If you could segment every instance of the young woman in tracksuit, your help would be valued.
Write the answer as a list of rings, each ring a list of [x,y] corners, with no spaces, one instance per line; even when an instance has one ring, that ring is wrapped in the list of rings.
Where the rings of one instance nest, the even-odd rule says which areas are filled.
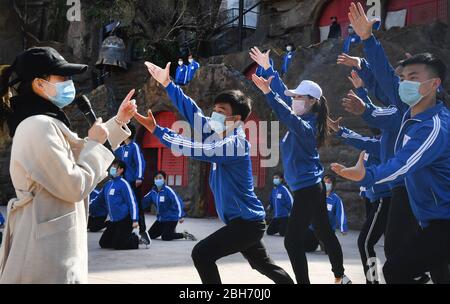
[[[197,239],[192,235],[185,231],[184,233],[176,233],[176,227],[178,222],[183,223],[185,214],[183,201],[170,186],[165,185],[166,175],[165,171],[158,171],[154,177],[154,181],[155,185],[151,191],[144,196],[142,204],[143,204],[144,208],[148,208],[151,204],[155,205],[157,212],[157,219],[148,231],[148,233],[151,239],[155,239],[159,237],[164,241],[170,241],[176,239],[189,239],[194,241]]]
[[[197,243],[192,252],[192,259],[203,283],[222,283],[216,263],[219,258],[240,252],[246,258],[252,267],[272,280],[276,283],[294,283],[289,275],[272,261],[268,254],[262,241],[265,230],[265,213],[263,205],[254,192],[252,169],[249,143],[246,139],[242,124],[248,116],[251,110],[250,100],[240,91],[232,90],[223,92],[214,99],[214,111],[210,118],[206,117],[194,101],[184,94],[182,90],[171,81],[169,75],[170,63],[163,69],[147,61],[146,65],[150,74],[165,88],[172,102],[181,114],[198,133],[202,135],[201,142],[185,138],[166,128],[158,127],[150,110],[147,118],[136,113],[135,118],[159,139],[163,144],[171,149],[198,160],[212,163],[209,180],[211,189],[214,195],[217,214],[226,225]]]
[[[273,177],[273,182],[274,186],[270,198],[270,202],[269,206],[273,213],[273,218],[267,229],[267,235],[274,235],[278,233],[282,236],[284,236],[286,231],[288,219],[293,203],[293,197],[288,188],[284,184],[284,180],[282,174],[276,173]]]
[[[372,205],[368,216],[362,228],[358,237],[358,246],[367,284],[379,284],[379,278],[376,255],[374,248],[375,245],[380,239],[384,235],[386,227],[388,214],[391,202],[391,195],[389,186],[386,184],[381,185],[376,185],[366,190],[367,196]],[[366,166],[381,164],[380,157],[380,138],[363,136],[355,132],[344,127],[339,126],[339,122],[330,121],[329,125],[331,129],[336,132],[336,136],[344,139],[345,143],[365,152],[364,162]]]
[[[325,142],[328,132],[327,122],[328,110],[326,99],[322,95],[320,87],[312,81],[303,81],[296,90],[288,91],[278,74],[269,64],[269,52],[263,54],[256,48],[252,48],[250,56],[254,60],[266,70],[269,81],[254,75],[253,80],[266,96],[267,101],[281,121],[288,127],[288,131],[281,141],[281,150],[286,180],[289,187],[294,193],[294,204],[289,220],[285,240],[285,245],[298,283],[305,284],[310,284],[304,242],[308,227],[312,221],[317,236],[324,244],[327,249],[336,283],[346,283],[351,282],[344,274],[342,249],[336,236],[331,229],[326,208],[326,192],[322,177],[324,171],[319,158],[318,147]]]
[[[101,191],[91,204],[92,208],[97,208],[103,205],[106,205],[110,222],[100,238],[99,244],[101,248],[124,249],[138,249],[140,238],[132,231],[138,228],[138,218],[139,212],[137,203],[133,192],[130,185],[123,177],[126,167],[125,163],[119,160],[115,160],[110,169],[110,175],[112,179],[106,183]]]

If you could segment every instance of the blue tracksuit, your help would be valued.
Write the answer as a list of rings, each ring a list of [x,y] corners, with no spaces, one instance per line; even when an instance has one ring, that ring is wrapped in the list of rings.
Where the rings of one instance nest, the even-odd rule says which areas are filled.
[[[157,212],[157,220],[161,222],[177,221],[185,216],[183,200],[179,197],[171,187],[164,185],[159,192],[157,187],[153,187],[151,191],[144,196],[142,203],[144,208],[148,208],[151,204],[155,205]]]
[[[380,145],[380,159],[381,163],[385,163],[389,158],[393,157],[395,141],[401,124],[402,114],[396,106],[390,106],[386,108],[376,107],[371,101],[367,94],[366,90],[362,88],[356,89],[356,93],[365,103],[366,109],[362,116],[366,123],[371,127],[378,128],[381,130]],[[388,185],[391,189],[399,186],[404,186],[404,181],[402,177],[389,183]]]
[[[327,208],[330,225],[333,230],[339,229],[340,231],[344,233],[348,231],[347,220],[342,200],[335,192],[331,192],[329,196],[326,198]]]
[[[94,201],[98,196],[101,192],[101,190],[94,189],[91,193],[89,199],[90,203],[89,208],[89,214],[93,217],[106,217],[108,214],[108,208],[107,208],[105,200],[100,200],[95,204],[93,204]]]
[[[265,77],[263,78],[267,77],[265,75],[265,71],[263,67],[258,65],[257,70],[256,68],[255,74],[260,77]],[[269,61],[271,66],[273,67],[274,65],[272,58],[271,57]]]
[[[168,129],[157,127],[154,133],[164,145],[180,152],[195,159],[212,163],[209,181],[215,199],[216,209],[219,217],[226,224],[232,220],[238,218],[251,221],[262,221],[266,217],[263,205],[254,192],[252,169],[250,155],[250,143],[246,140],[244,130],[240,127],[230,132],[222,139],[210,129],[209,120],[193,100],[184,94],[181,88],[171,83],[166,90],[173,104],[189,123],[202,137],[195,141],[184,138]]]
[[[275,72],[272,67],[266,70],[267,77],[274,76],[271,84],[272,92],[266,95],[266,100],[274,111],[282,123],[287,126],[288,131],[281,141],[281,152],[283,164],[285,171],[285,179],[291,190],[296,191],[316,184],[321,182],[324,169],[320,162],[316,139],[317,127],[316,114],[310,113],[300,116],[295,115],[291,108],[292,99],[284,94],[286,87],[276,71]]]
[[[295,56],[295,52],[293,51],[289,51],[291,52],[288,52],[284,55],[283,60],[282,67],[281,71],[283,75],[287,73],[288,69],[293,57]]]
[[[134,193],[129,183],[123,178],[119,176],[112,179],[106,183],[101,191],[89,207],[95,210],[102,208],[106,205],[108,212],[109,218],[111,222],[117,222],[122,220],[129,216],[134,221],[138,222],[138,207]]]
[[[378,165],[381,163],[380,156],[380,139],[373,137],[366,137],[344,127],[341,127],[339,131],[336,134],[336,135],[345,139],[345,143],[354,147],[360,150],[365,150],[366,152],[364,166]],[[378,201],[380,198],[391,197],[390,187],[386,184],[381,184],[379,185],[375,185],[367,189],[363,189],[366,191],[366,197],[372,202]]]
[[[350,51],[351,46],[354,45],[361,43],[361,39],[357,34],[353,33],[354,34],[351,34],[344,39],[343,48],[343,53],[348,54]]]
[[[411,118],[409,110],[405,113],[395,147],[395,156],[382,165],[366,167],[366,175],[360,184],[367,186],[389,182],[399,177],[404,177],[412,210],[415,216],[422,226],[426,227],[430,221],[442,219],[450,220],[450,150],[449,139],[450,113],[443,103],[439,101],[437,105]]]
[[[200,64],[196,61],[194,60],[193,62],[188,65],[187,70],[187,82],[189,82],[194,78],[196,71],[200,68]]]
[[[5,218],[4,218],[2,213],[0,211],[0,225],[3,225],[5,222]]]
[[[141,150],[137,143],[133,139],[129,144],[125,144],[121,146],[115,151],[114,150],[115,157],[125,162],[126,166],[125,175],[125,179],[131,184],[138,180],[143,180],[143,176],[145,168],[145,161],[142,154]]]
[[[175,79],[175,83],[179,85],[183,85],[187,84],[188,80],[188,70],[187,66],[183,64],[183,65],[177,67]]]
[[[273,218],[283,218],[288,217],[292,208],[293,204],[293,199],[292,195],[287,187],[282,184],[274,187],[271,193],[270,200],[270,206],[273,211]]]

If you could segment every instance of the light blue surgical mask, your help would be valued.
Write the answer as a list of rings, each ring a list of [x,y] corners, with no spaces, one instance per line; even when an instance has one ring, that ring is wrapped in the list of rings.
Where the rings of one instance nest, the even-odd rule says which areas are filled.
[[[56,95],[54,96],[50,96],[50,95],[46,93],[46,94],[50,101],[60,108],[63,108],[68,105],[72,103],[75,98],[76,92],[76,90],[74,84],[72,80],[68,80],[66,81],[57,83],[53,83],[46,81],[49,84],[55,87]]]
[[[325,183],[326,191],[326,192],[330,192],[332,189],[332,184],[328,183]]]
[[[160,190],[165,183],[163,179],[154,179],[154,182],[158,189],[159,188]]]
[[[213,112],[211,116],[211,119],[209,123],[212,130],[216,132],[217,133],[221,133],[226,130],[225,124],[226,116],[222,114],[217,112]]]
[[[420,87],[422,83],[414,81],[404,80],[400,82],[399,88],[398,90],[400,98],[403,102],[411,107],[415,105],[421,101],[424,96],[420,94]],[[423,82],[424,83],[428,81]]]
[[[281,184],[281,182],[280,178],[273,178],[273,184],[277,186]]]
[[[110,176],[115,177],[117,176],[117,168],[115,167],[111,167],[109,170],[109,172]]]

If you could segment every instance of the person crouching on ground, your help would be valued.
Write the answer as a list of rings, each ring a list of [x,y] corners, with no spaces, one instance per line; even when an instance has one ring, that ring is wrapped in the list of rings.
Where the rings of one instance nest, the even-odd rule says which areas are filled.
[[[100,238],[99,244],[101,248],[110,248],[119,250],[130,249],[139,249],[140,238],[138,232],[134,233],[139,229],[138,220],[139,212],[137,202],[133,191],[129,183],[123,177],[126,167],[125,163],[119,160],[115,160],[112,165],[109,172],[112,179],[107,182],[97,197],[92,203],[93,207],[101,206],[106,204],[108,211],[108,215],[110,222]]]
[[[166,178],[166,173],[163,171],[158,171],[154,177],[154,181],[155,185],[151,191],[143,198],[143,206],[148,208],[151,204],[155,205],[157,212],[157,219],[148,232],[151,239],[155,239],[159,237],[164,241],[169,241],[177,239],[189,239],[194,241],[198,240],[194,236],[186,231],[182,233],[176,233],[176,227],[179,221],[181,225],[184,221],[185,212],[184,211],[184,205],[182,200],[173,189],[165,184]]]

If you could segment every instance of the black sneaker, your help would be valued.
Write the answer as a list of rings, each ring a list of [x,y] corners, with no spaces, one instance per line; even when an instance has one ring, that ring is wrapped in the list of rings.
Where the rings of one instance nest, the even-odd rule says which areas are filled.
[[[193,241],[197,241],[197,238],[192,234],[191,234],[186,231],[184,231],[183,234],[185,239],[191,240]]]
[[[140,233],[140,238],[139,243],[144,245],[149,246],[151,244],[151,240],[147,232],[145,231],[141,232]]]
[[[423,275],[419,277],[414,279],[417,285],[418,284],[428,284],[431,280],[430,276],[426,274],[423,274]]]

